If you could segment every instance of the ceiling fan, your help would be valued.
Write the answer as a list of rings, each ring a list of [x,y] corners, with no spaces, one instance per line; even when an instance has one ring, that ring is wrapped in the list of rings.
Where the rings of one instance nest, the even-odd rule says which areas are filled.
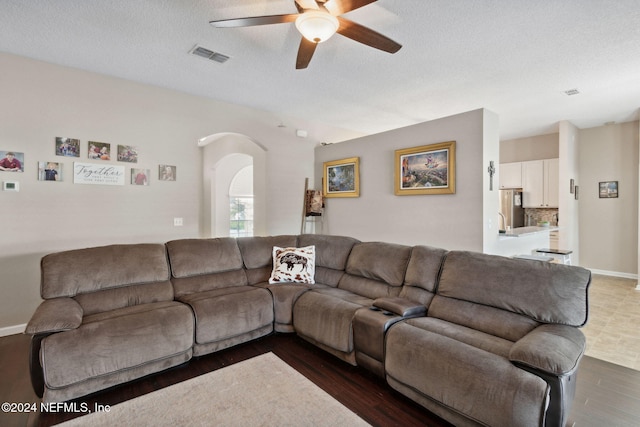
[[[346,37],[374,48],[391,53],[397,52],[402,46],[389,38],[366,27],[344,18],[341,15],[372,3],[378,0],[293,0],[299,13],[291,14],[273,15],[211,21],[210,24],[220,28],[243,27],[294,22],[298,30],[303,36],[297,53],[296,69],[304,69],[309,65],[318,44],[327,40],[336,32]]]

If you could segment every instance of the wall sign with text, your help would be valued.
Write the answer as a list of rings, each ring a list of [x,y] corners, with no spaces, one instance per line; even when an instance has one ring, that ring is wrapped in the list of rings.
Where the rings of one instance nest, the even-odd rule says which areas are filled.
[[[94,164],[74,162],[74,170],[73,172],[75,184],[86,184],[109,185],[125,185],[125,167],[123,166],[103,164]]]

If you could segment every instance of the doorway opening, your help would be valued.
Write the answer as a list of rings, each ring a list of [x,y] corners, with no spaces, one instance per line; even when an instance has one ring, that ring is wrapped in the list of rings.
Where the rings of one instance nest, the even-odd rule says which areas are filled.
[[[253,165],[243,168],[234,176],[229,187],[229,216],[230,220],[229,227],[229,237],[244,237],[253,236],[254,230],[254,206],[253,183]]]

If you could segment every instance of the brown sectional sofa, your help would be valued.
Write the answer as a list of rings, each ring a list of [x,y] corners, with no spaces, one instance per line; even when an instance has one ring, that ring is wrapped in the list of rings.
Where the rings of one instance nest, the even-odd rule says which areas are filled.
[[[385,378],[391,387],[456,425],[527,426],[561,426],[565,423],[575,390],[576,371],[585,349],[585,338],[578,328],[587,322],[587,294],[591,273],[581,268],[467,252],[376,242],[361,242],[349,237],[320,235],[175,240],[164,244],[116,245],[62,252],[45,256],[42,261],[41,303],[25,330],[32,335],[31,367],[34,389],[48,402],[72,399],[184,363],[190,359],[276,332],[293,332],[347,362],[369,370]],[[315,284],[287,283],[269,284],[273,247],[315,247]]]

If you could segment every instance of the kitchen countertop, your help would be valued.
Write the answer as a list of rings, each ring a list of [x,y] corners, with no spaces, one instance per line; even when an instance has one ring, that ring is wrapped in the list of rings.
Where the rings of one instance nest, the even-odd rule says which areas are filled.
[[[556,226],[543,227],[537,226],[528,226],[526,227],[519,227],[511,230],[505,233],[500,233],[499,236],[502,237],[519,237],[531,235],[546,232],[554,231],[560,228]]]

